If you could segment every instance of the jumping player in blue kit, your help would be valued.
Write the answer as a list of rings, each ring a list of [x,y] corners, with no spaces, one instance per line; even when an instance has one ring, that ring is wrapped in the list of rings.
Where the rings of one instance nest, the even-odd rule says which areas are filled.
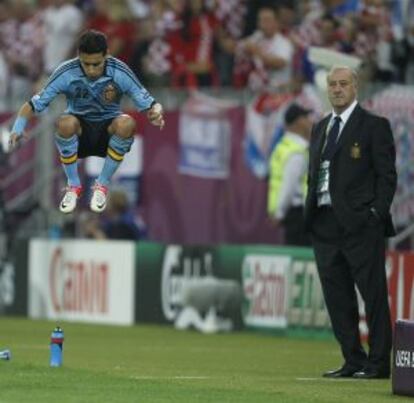
[[[109,182],[122,161],[124,156],[130,149],[134,139],[135,127],[134,119],[121,111],[120,102],[123,94],[130,97],[139,111],[146,111],[149,121],[162,129],[165,123],[162,108],[142,85],[126,64],[107,54],[107,37],[99,31],[89,30],[80,35],[78,49],[78,57],[63,63],[54,71],[43,89],[20,108],[11,133],[10,146],[13,150],[22,138],[26,125],[32,116],[43,111],[58,94],[65,94],[67,102],[67,110],[57,119],[55,141],[67,179],[67,189],[59,207],[62,213],[71,213],[75,208],[82,191],[82,187],[78,173],[78,159],[96,155],[105,159],[104,166],[94,186],[90,206],[91,210],[98,213],[102,212],[106,207]]]

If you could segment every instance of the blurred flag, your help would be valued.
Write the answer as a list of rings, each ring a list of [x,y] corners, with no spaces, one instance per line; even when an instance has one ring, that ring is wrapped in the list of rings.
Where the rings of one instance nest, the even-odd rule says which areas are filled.
[[[323,109],[322,101],[314,87],[310,85],[305,85],[299,94],[290,93],[276,94],[262,94],[256,97],[252,103],[246,107],[246,134],[244,144],[244,150],[245,160],[247,165],[255,176],[259,178],[265,178],[268,174],[268,165],[270,156],[272,152],[277,145],[284,133],[284,115],[288,106],[294,101],[305,107],[314,111],[315,116],[321,116]]]
[[[179,162],[178,168],[180,173],[201,177],[212,178],[225,178],[229,176],[231,133],[231,126],[227,111],[236,105],[234,103],[225,101],[195,93],[186,102],[181,111],[179,121]]]

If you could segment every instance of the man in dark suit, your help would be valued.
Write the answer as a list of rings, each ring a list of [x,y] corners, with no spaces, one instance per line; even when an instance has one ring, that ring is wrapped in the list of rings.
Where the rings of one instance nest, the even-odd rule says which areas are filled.
[[[390,208],[396,188],[395,150],[392,132],[388,120],[370,113],[362,108],[357,101],[357,74],[348,67],[334,67],[327,76],[328,95],[333,111],[313,127],[310,145],[308,191],[305,207],[305,226],[310,231],[323,292],[335,336],[340,344],[345,362],[341,368],[324,373],[324,377],[351,377],[365,379],[388,378],[390,374],[390,356],[392,335],[385,268],[385,237],[395,235],[390,213]],[[369,334],[369,353],[365,352],[360,341],[358,307],[355,284],[364,300]]]

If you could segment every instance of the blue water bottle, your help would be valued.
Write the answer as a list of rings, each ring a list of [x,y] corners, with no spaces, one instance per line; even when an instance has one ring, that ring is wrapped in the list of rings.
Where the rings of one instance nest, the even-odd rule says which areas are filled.
[[[62,329],[58,325],[53,331],[51,335],[50,350],[50,367],[61,367],[63,360],[63,348],[64,334]]]

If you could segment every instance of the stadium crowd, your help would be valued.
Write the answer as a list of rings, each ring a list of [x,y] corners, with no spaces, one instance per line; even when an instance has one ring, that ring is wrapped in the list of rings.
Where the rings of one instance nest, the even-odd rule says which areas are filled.
[[[174,88],[183,88],[203,86],[232,86],[238,88],[249,87],[254,90],[282,87],[294,80],[313,81],[312,66],[308,59],[309,46],[322,46],[362,58],[365,75],[373,81],[414,83],[414,2],[407,0],[139,0],[0,0],[0,96],[1,108],[14,107],[35,91],[40,80],[45,79],[63,60],[75,55],[77,37],[82,30],[90,28],[102,31],[108,35],[110,53],[129,64],[147,87],[170,86]]]

